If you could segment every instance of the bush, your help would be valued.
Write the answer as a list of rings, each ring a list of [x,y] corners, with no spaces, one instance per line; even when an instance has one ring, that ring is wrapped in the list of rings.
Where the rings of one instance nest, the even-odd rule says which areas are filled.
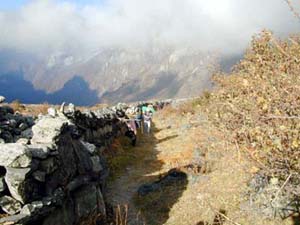
[[[279,40],[274,38],[271,32],[265,31],[253,38],[251,47],[246,53],[244,58],[233,70],[232,75],[222,74],[214,75],[214,80],[218,85],[218,89],[209,95],[210,98],[202,97],[204,104],[202,108],[209,116],[209,117],[220,129],[228,131],[231,135],[231,139],[243,149],[247,150],[251,155],[259,164],[262,170],[270,177],[277,177],[283,182],[292,174],[289,184],[292,184],[292,190],[295,195],[300,196],[300,191],[296,189],[300,182],[300,94],[300,42],[298,37],[292,37],[287,40]]]
[[[12,109],[13,107],[14,112],[15,112],[19,111],[17,112],[23,112],[21,111],[25,110],[25,106],[19,101],[21,100],[14,100],[11,104]]]

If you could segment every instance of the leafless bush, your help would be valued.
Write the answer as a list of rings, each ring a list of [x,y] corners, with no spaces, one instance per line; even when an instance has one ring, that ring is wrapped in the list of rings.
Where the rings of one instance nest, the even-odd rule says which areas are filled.
[[[213,78],[219,86],[218,90],[212,93],[202,109],[208,113],[209,117],[220,129],[228,131],[232,137],[232,141],[236,142],[240,147],[250,153],[251,157],[255,159],[268,176],[274,176],[280,179],[283,184],[290,175],[289,183],[286,187],[292,185],[292,190],[296,195],[300,196],[297,187],[300,183],[300,131],[300,47],[300,41],[299,37],[291,37],[286,40],[275,39],[271,32],[263,31],[261,34],[253,38],[251,47],[247,52],[244,58],[234,69],[233,73],[229,76],[223,74],[219,74]]]

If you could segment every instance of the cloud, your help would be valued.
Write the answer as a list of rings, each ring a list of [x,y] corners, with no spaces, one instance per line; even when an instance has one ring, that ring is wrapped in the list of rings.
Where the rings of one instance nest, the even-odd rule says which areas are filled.
[[[293,16],[284,0],[170,0],[108,0],[100,5],[93,4],[89,5],[80,5],[66,1],[42,0],[35,0],[28,3],[18,10],[0,12],[0,49],[13,49],[27,51],[36,54],[43,54],[57,52],[83,53],[93,51],[103,47],[143,47],[161,45],[191,47],[205,51],[217,51],[230,54],[239,53],[247,46],[253,34],[258,32],[264,28],[269,28],[281,36],[291,32],[299,32],[300,26],[300,21]],[[293,0],[293,4],[299,4],[298,0]]]

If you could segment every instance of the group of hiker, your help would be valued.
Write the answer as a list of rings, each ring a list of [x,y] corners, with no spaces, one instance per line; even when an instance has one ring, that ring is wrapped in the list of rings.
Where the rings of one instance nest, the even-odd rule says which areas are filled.
[[[154,106],[150,104],[144,106],[132,108],[128,109],[125,114],[126,114],[126,118],[124,119],[127,125],[128,130],[126,131],[125,135],[130,138],[132,145],[135,146],[136,144],[137,137],[137,133],[138,129],[140,130],[142,134],[147,134],[148,136],[151,132],[152,119],[153,115],[155,112]]]

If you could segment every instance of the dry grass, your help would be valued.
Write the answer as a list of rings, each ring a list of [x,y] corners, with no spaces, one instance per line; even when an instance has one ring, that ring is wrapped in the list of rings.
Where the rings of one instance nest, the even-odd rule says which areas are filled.
[[[12,108],[13,108],[14,112],[18,112],[17,111],[21,113],[26,109],[25,105],[21,104],[22,103],[18,100],[13,101],[10,105]]]
[[[221,221],[225,225],[236,223],[246,225],[254,224],[261,225],[273,225],[292,224],[288,221],[266,220],[254,214],[241,210],[241,203],[247,201],[245,194],[248,183],[252,176],[257,171],[257,167],[247,159],[235,143],[231,143],[231,132],[218,130],[214,125],[215,121],[209,121],[205,115],[199,112],[204,103],[197,101],[194,105],[195,114],[189,113],[178,117],[177,111],[169,108],[157,113],[154,118],[155,128],[153,137],[144,137],[139,140],[137,147],[128,151],[129,155],[134,154],[135,158],[119,167],[118,178],[109,183],[109,202],[113,202],[115,206],[128,204],[128,224],[136,224],[140,225],[147,224],[193,225],[200,224],[211,225]],[[202,174],[187,170],[183,170],[188,176],[187,183],[183,185],[176,185],[167,187],[160,191],[154,192],[145,197],[136,196],[136,192],[140,185],[158,180],[160,176],[175,167],[182,169],[185,165],[204,162],[205,170]],[[127,153],[123,148],[116,156]],[[122,143],[116,143],[114,147],[119,148]]]
[[[105,153],[106,158],[109,165],[110,170],[110,174],[109,181],[111,182],[115,179],[117,178],[124,173],[124,168],[134,161],[136,159],[136,155],[133,148],[130,143],[130,140],[126,137],[121,137],[117,139],[116,139],[112,145]]]
[[[57,107],[59,106],[52,106],[50,105],[46,102],[42,104],[23,104],[18,100],[16,100],[9,104],[9,106],[13,108],[14,112],[18,112],[24,115],[37,116],[40,114],[44,114],[44,115],[48,113],[48,108],[53,107],[59,108]]]
[[[51,107],[46,101],[45,103],[33,106],[31,106],[27,107],[28,114],[29,112],[32,115],[37,115],[42,114],[44,115],[48,113],[48,109]]]
[[[297,37],[292,37],[287,40],[281,40],[275,39],[271,33],[264,30],[261,34],[253,38],[251,47],[246,54],[244,58],[235,68],[232,74],[228,76],[224,74],[220,74],[214,77],[215,80],[219,87],[217,91],[212,92],[209,96],[202,97],[200,101],[202,105],[201,109],[208,115],[210,120],[222,131],[230,134],[230,140],[237,145],[239,149],[247,151],[253,159],[255,159],[261,169],[270,177],[276,177],[280,179],[282,183],[286,180],[288,176],[292,176],[288,185],[292,189],[288,190],[299,197],[300,193],[297,187],[300,183],[300,163],[299,159],[300,155],[300,100],[299,96],[300,92],[300,39]]]
[[[126,205],[122,206],[118,205],[115,211],[115,225],[127,225],[128,221],[128,205]]]

